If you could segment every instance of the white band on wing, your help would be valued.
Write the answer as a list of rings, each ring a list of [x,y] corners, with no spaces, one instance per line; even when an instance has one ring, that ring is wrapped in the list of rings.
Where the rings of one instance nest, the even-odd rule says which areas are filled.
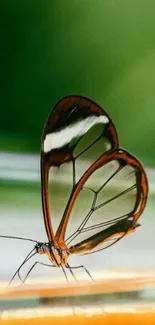
[[[110,121],[109,120],[107,116],[102,115],[98,117],[96,116],[92,116],[88,117],[85,119],[72,124],[63,129],[59,131],[47,134],[45,138],[44,143],[43,149],[45,153],[46,153],[54,149],[63,147],[75,138],[81,136],[87,132],[90,128],[96,124],[102,124],[100,123],[106,124]]]

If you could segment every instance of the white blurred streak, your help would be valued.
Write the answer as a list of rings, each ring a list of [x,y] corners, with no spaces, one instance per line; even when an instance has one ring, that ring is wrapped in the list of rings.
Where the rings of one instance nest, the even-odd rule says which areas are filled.
[[[7,180],[33,182],[40,182],[40,159],[39,155],[21,154],[5,153],[1,152],[0,155],[0,179]],[[146,172],[148,177],[149,183],[149,188],[151,193],[155,193],[155,169],[151,168],[146,168]],[[59,173],[56,174],[56,181],[59,183],[68,184],[68,174],[66,173],[67,169],[65,168],[65,174]],[[98,184],[99,186],[99,183],[100,179],[96,177],[96,179],[94,176],[94,182]],[[80,165],[81,164],[86,165],[88,168],[88,162],[81,161]],[[123,189],[123,179],[120,184],[119,182],[119,187]],[[104,178],[100,180],[102,184],[103,182]]]
[[[40,165],[40,159],[38,155],[17,154],[9,153],[5,153],[1,152],[0,155],[0,179],[4,179],[18,181],[26,181],[39,182],[40,180],[40,169],[39,171]]]

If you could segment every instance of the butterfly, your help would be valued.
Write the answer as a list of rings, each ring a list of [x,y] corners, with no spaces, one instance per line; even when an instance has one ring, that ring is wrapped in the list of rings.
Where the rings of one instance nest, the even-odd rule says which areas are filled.
[[[73,275],[73,269],[83,267],[90,277],[92,276],[84,266],[79,266],[71,267],[68,262],[69,257],[73,255],[85,255],[95,253],[111,246],[126,235],[133,232],[139,225],[138,220],[142,213],[146,205],[148,194],[148,184],[146,174],[140,162],[133,156],[125,150],[119,147],[118,135],[115,127],[112,121],[105,111],[93,101],[82,96],[67,96],[60,100],[51,111],[43,132],[41,144],[41,192],[44,223],[48,241],[44,243],[27,238],[8,236],[0,236],[4,238],[11,238],[27,240],[36,243],[32,251],[27,255],[23,262],[13,276],[10,282],[11,283],[16,275],[24,282],[37,264],[47,265],[45,263],[35,262],[30,269],[24,279],[21,279],[20,272],[22,266],[36,254],[47,254],[51,266],[57,267],[61,267],[65,274],[64,268],[68,268]],[[58,186],[58,177],[60,179],[64,193],[57,189],[59,200],[65,201],[65,209],[59,217],[59,222],[55,232],[53,226],[54,218],[51,216],[49,192],[50,187]],[[50,170],[58,170],[50,182],[49,181]],[[59,177],[59,171],[62,171],[62,177]]]

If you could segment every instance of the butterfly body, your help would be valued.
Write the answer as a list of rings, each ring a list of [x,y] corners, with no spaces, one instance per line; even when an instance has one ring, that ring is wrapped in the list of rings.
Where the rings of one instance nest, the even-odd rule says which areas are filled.
[[[68,259],[70,255],[88,252],[97,247],[103,242],[104,242],[117,235],[119,237],[123,236],[124,233],[128,234],[134,232],[136,228],[140,226],[141,225],[137,223],[131,229],[132,222],[129,220],[124,220],[118,221],[116,224],[109,227],[97,234],[91,237],[90,241],[85,241],[85,240],[79,244],[72,246],[67,249],[67,247],[63,249],[62,250],[60,246],[54,246],[52,242],[53,241],[45,242],[46,243],[38,242],[35,246],[35,250],[37,254],[43,255],[47,255],[48,258],[51,263],[51,266],[60,268],[67,267],[65,268],[70,268],[69,264],[68,263]]]
[[[46,255],[50,261],[50,266],[62,268],[64,273],[64,267],[68,268],[72,274],[72,269],[83,267],[90,277],[91,276],[84,266],[76,266],[71,268],[68,262],[68,257],[72,255],[85,255],[94,253],[110,247],[128,234],[132,233],[139,225],[137,222],[145,208],[147,202],[148,192],[148,186],[147,177],[142,165],[135,157],[125,150],[120,148],[117,132],[115,126],[109,116],[101,107],[91,100],[82,96],[67,96],[60,100],[55,106],[51,112],[45,126],[42,137],[41,148],[41,192],[43,216],[48,242],[43,243],[30,239],[24,239],[35,243],[34,249],[29,253],[12,278],[10,283],[17,274],[21,280],[19,273],[21,268],[34,254]],[[23,282],[37,264],[46,264],[36,261],[30,269]],[[58,208],[61,208],[61,202],[65,204],[61,213],[57,214]],[[59,214],[61,217],[56,227],[53,226]],[[52,205],[49,195],[53,190],[53,199]],[[55,173],[56,168],[60,172],[61,176]],[[0,236],[6,238],[14,238],[11,236]],[[13,237],[17,239],[23,239],[20,237]],[[56,210],[54,210],[54,204],[56,204]],[[57,198],[54,196],[57,192]]]
[[[45,254],[49,257],[48,258],[53,266],[58,267],[66,266],[67,265],[67,261],[69,256],[69,251],[67,250],[62,250],[61,248],[57,247],[54,246],[52,242],[48,242],[44,243],[38,243],[35,245],[36,253],[40,254],[41,255]]]

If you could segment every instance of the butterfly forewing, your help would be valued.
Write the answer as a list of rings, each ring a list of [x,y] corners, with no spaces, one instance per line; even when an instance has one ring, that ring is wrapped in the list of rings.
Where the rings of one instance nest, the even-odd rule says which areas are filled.
[[[86,98],[78,96],[71,96],[63,99],[56,105],[48,119],[43,135],[42,144],[42,155],[41,162],[43,178],[42,179],[42,186],[43,208],[45,224],[49,240],[55,240],[52,228],[49,205],[48,198],[48,177],[43,176],[48,174],[50,167],[52,167],[50,173],[51,205],[52,221],[54,214],[56,217],[54,223],[55,226],[59,224],[61,217],[62,219],[57,234],[57,238],[62,236],[65,232],[70,212],[66,213],[70,195],[78,182],[82,176],[98,158],[108,152],[117,148],[118,144],[117,134],[113,124],[105,112],[93,102]],[[59,198],[55,201],[55,194],[58,193]],[[64,209],[64,217],[62,218]]]

